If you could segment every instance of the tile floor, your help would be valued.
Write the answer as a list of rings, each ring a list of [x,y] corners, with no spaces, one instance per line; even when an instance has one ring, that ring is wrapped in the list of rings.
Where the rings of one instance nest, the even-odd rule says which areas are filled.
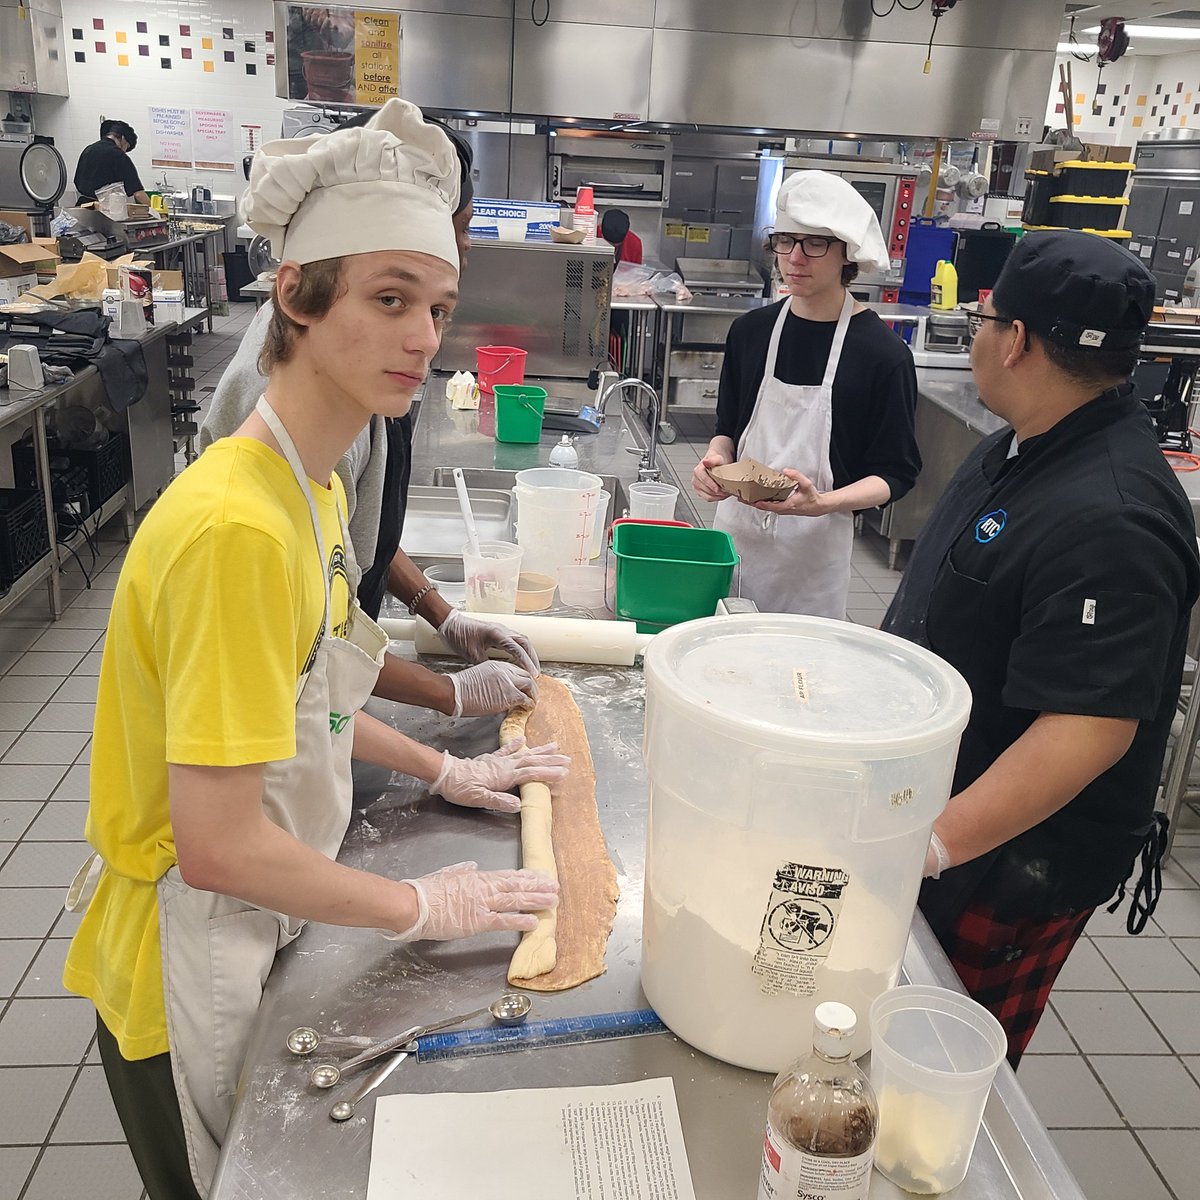
[[[50,623],[40,590],[0,620],[0,1200],[56,1200],[85,1188],[91,1200],[138,1200],[142,1190],[107,1093],[94,1044],[94,1018],[88,1003],[63,993],[60,968],[76,921],[60,907],[65,889],[85,852],[83,839],[91,718],[107,613],[125,547],[117,522],[102,531],[89,590],[73,562],[66,581],[67,608],[62,621]],[[1200,1110],[1200,814],[1187,808],[1157,915],[1142,937],[1128,937],[1118,916],[1097,913],[1065,970],[1018,1076],[1091,1200],[1200,1200],[1200,1173],[1195,1168]],[[900,577],[887,567],[883,540],[868,534],[855,540],[849,614],[855,621],[877,625]],[[196,346],[198,397],[205,400],[252,316],[251,305],[236,306]],[[708,437],[706,420],[683,418],[678,441],[663,450],[684,484]]]

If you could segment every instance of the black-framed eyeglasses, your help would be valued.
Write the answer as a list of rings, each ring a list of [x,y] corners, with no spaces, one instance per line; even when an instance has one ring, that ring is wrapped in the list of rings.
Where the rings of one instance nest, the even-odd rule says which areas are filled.
[[[978,312],[972,312],[967,315],[968,332],[971,339],[975,338],[982,329],[984,321],[992,321],[1002,324],[1009,325],[1013,323],[1011,319],[1000,316]]]
[[[804,255],[809,258],[821,258],[827,254],[831,246],[840,239],[814,235],[798,237],[790,233],[776,232],[769,235],[768,240],[771,250],[778,253],[790,253],[798,243]]]

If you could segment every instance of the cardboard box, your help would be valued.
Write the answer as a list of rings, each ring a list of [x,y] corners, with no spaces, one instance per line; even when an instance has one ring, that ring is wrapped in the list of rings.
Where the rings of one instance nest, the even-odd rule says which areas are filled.
[[[185,301],[183,289],[160,290],[156,287],[154,294],[154,307],[156,324],[172,321],[179,323],[183,323],[185,312]]]
[[[1130,145],[1118,145],[1110,146],[1092,143],[1082,143],[1082,150],[1070,150],[1059,147],[1041,147],[1032,151],[1030,159],[1030,169],[1042,171],[1052,172],[1057,164],[1068,161],[1129,162],[1133,160],[1134,147]]]
[[[20,295],[36,286],[38,282],[37,273],[29,273],[0,277],[0,304],[6,304],[15,301]]]

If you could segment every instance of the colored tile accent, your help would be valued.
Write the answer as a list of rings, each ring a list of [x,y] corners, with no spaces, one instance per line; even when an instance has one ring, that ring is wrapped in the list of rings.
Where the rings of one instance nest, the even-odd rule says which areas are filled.
[[[1171,111],[1171,116],[1177,116],[1179,112],[1179,108],[1178,105],[1173,105]]]
[[[120,44],[125,44],[127,41],[127,32],[120,31],[115,34],[115,41]]]
[[[126,54],[118,54],[118,65],[122,67],[127,67],[129,64],[129,56]]]
[[[98,53],[106,53],[106,43],[102,41],[95,42],[95,51]]]
[[[214,62],[210,60],[203,60],[203,69],[205,73],[212,73],[214,70]]]
[[[104,20],[101,18],[93,18],[92,24],[93,30],[104,30]]]
[[[169,35],[160,34],[158,38],[158,43],[160,47],[166,47],[170,45],[170,39]]]
[[[1180,94],[1183,90],[1184,85],[1183,82],[1178,82],[1175,91]]]
[[[266,30],[265,33],[265,41],[268,43],[273,43],[274,39],[274,30]]]
[[[138,21],[136,24],[136,29],[138,33],[144,34],[148,32],[148,26],[146,22],[142,21]]]
[[[202,49],[209,50],[213,50],[213,39],[210,37],[202,37]]]
[[[255,42],[251,40],[248,40],[243,43],[245,53],[256,53],[256,46]]]
[[[1114,127],[1116,123],[1116,117],[1109,117],[1109,127]]]
[[[149,56],[150,51],[150,47],[147,45],[139,45],[138,48],[139,56]]]
[[[160,68],[166,70],[172,69],[172,60],[165,57],[160,59]]]
[[[1135,116],[1132,120],[1132,126],[1135,128],[1142,128],[1144,120],[1142,116]]]
[[[257,75],[257,69],[256,64],[248,63],[245,66],[246,75]]]
[[[1096,90],[1096,94],[1101,95],[1106,94],[1107,90],[1107,84],[1103,83],[1098,83]]]
[[[82,63],[86,62],[86,56],[84,52],[76,51],[74,54],[74,59],[76,63]]]
[[[235,62],[235,55],[233,51],[224,51],[223,57],[225,62]]]
[[[185,60],[190,60],[192,57],[192,49],[189,47],[183,47],[181,50],[181,57]]]
[[[271,66],[275,65],[275,55],[269,52],[266,56],[266,65]]]
[[[1082,122],[1082,114],[1075,114],[1074,119],[1074,125],[1079,126]]]
[[[72,40],[83,40],[83,30],[80,28],[72,28]]]
[[[190,24],[180,24],[179,29],[180,36],[191,36],[191,31]]]
[[[1157,83],[1155,89],[1155,95],[1161,94],[1162,90],[1162,83]]]
[[[222,27],[222,34],[224,40],[232,40],[234,36],[234,31],[232,27]]]
[[[1061,102],[1055,105],[1055,110],[1056,115],[1061,115],[1065,113],[1065,105]]]
[[[1085,93],[1080,92],[1075,95],[1075,106],[1081,106],[1085,103],[1086,99]]]
[[[1136,102],[1136,106],[1144,106],[1147,101],[1147,97],[1144,95],[1138,95]]]

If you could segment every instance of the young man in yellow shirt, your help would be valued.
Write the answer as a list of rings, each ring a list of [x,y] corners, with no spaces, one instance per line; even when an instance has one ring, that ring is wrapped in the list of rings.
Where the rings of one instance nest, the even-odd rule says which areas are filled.
[[[480,872],[470,863],[401,883],[334,862],[350,816],[350,755],[415,776],[454,803],[512,811],[511,787],[563,776],[568,762],[550,746],[462,759],[422,746],[359,711],[374,685],[387,639],[353,599],[359,575],[345,533],[344,496],[333,467],[374,413],[401,417],[424,378],[457,295],[458,254],[451,219],[458,183],[457,156],[443,132],[425,123],[416,107],[393,99],[367,128],[338,136],[268,144],[255,159],[245,217],[283,252],[264,360],[270,372],[265,396],[235,435],[213,446],[166,491],[133,539],[115,595],[99,682],[87,835],[97,855],[80,877],[76,907],[85,909],[64,970],[65,985],[97,1005],[100,1051],[116,1106],[152,1200],[207,1195],[262,988],[277,950],[297,936],[305,920],[386,929],[407,939],[461,937],[488,930],[533,928],[533,912],[556,903],[556,883],[529,871]]]

